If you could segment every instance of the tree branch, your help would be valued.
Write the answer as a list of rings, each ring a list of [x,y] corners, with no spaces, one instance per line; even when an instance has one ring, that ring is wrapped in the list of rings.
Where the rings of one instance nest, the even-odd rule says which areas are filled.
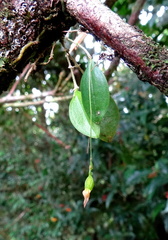
[[[136,0],[135,5],[133,6],[131,14],[128,21],[128,24],[133,25],[135,25],[138,20],[138,19],[140,12],[141,11],[143,6],[146,1],[147,0]],[[115,56],[108,69],[105,71],[105,75],[107,78],[111,76],[111,75],[117,68],[120,62],[120,58],[119,56]]]
[[[110,8],[115,4],[115,2],[119,1],[117,0],[106,0],[104,4]]]
[[[117,52],[120,56],[142,81],[147,82],[157,87],[163,94],[168,95],[168,50],[158,45],[140,31],[126,23],[116,14],[104,5],[98,0],[91,1],[89,0],[55,0],[51,1],[45,0],[25,1],[23,5],[21,0],[5,0],[0,2],[0,37],[0,93],[8,88],[15,76],[19,74],[30,61],[36,61],[46,55],[46,52],[53,42],[62,38],[66,31],[77,22],[81,24],[95,36]],[[129,22],[135,21],[135,18]]]
[[[18,100],[13,101],[13,103],[9,101],[9,102],[8,104],[6,100],[5,103],[4,102],[3,107],[7,108],[8,107],[22,107],[42,105],[42,104],[47,103],[56,102],[70,100],[72,97],[72,95],[66,95],[68,96],[53,97],[52,99],[48,100],[45,99],[33,101],[15,102]],[[35,98],[35,96],[32,96],[32,98]]]
[[[51,133],[47,130],[49,129],[47,129],[43,126],[35,122],[34,123],[35,125],[42,130],[50,137],[56,141],[57,143],[58,144],[66,149],[69,149],[70,147],[70,145],[66,145],[66,144],[56,137]]]
[[[48,129],[47,129],[43,126],[35,122],[33,122],[34,124],[35,125],[43,131],[50,137],[56,141],[57,143],[58,144],[66,149],[68,149],[72,146],[68,145],[67,145],[58,138],[56,137],[51,133],[50,133]],[[31,116],[26,113],[24,113],[24,116],[28,119],[32,121]]]
[[[140,12],[141,11],[143,6],[146,1],[147,0],[136,0],[135,5],[133,6],[131,15],[128,21],[128,24],[133,25],[135,25],[138,20],[138,19]]]
[[[120,56],[135,73],[136,73],[140,80],[147,82],[157,87],[160,91],[166,95],[168,95],[168,50],[156,44],[152,39],[147,37],[140,31],[124,22],[120,17],[105,6],[101,4],[99,0],[89,1],[91,0],[66,0],[67,4],[66,5],[67,9],[71,15],[75,17],[79,23],[81,23],[88,30],[101,40],[107,45],[117,51]]]

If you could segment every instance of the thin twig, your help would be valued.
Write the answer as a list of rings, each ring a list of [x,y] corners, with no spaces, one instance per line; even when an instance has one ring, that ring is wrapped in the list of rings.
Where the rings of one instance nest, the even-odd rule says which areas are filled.
[[[31,99],[41,98],[45,98],[47,96],[52,96],[54,95],[53,90],[50,91],[42,92],[39,94],[38,95],[32,94],[25,95],[15,96],[4,97],[0,99],[0,103],[6,103],[20,101]]]
[[[28,210],[26,208],[26,210],[22,212],[15,218],[14,223],[15,223],[21,220],[24,216]]]
[[[43,99],[44,100],[33,101],[21,102],[7,103],[3,104],[4,109],[5,108],[10,107],[24,107],[41,105],[45,103],[49,103],[53,102],[64,101],[68,100],[72,98],[72,95],[66,95],[68,96],[57,97],[53,97],[53,98],[49,100]]]
[[[75,39],[74,40],[69,49],[69,53],[70,55],[72,51],[77,50],[77,49],[79,45],[80,44],[81,44],[87,35],[87,33],[85,32],[79,32],[79,33]]]
[[[30,66],[30,67],[24,79],[25,83],[26,82],[28,78],[32,72],[32,71],[37,69],[36,68],[37,63],[41,57],[40,55],[33,64],[32,62]]]
[[[56,137],[51,133],[50,133],[48,129],[47,129],[43,126],[42,125],[32,121],[32,118],[30,115],[24,112],[24,116],[28,119],[31,120],[34,125],[35,125],[42,130],[50,137],[56,141],[57,143],[58,144],[66,149],[68,149],[72,146],[68,145],[67,145],[62,141],[58,138]]]
[[[69,54],[70,60],[72,60],[72,62],[76,65],[74,67],[78,68],[83,75],[84,71],[83,70],[73,57],[70,55]]]
[[[9,92],[6,96],[6,98],[7,98],[13,94],[16,88],[20,82],[22,78],[23,78],[30,67],[30,63],[28,63],[25,68],[24,68],[22,72],[19,76],[18,81],[17,79],[11,88]]]
[[[48,131],[48,129],[47,129],[43,126],[35,122],[34,123],[35,125],[42,130],[50,137],[55,140],[58,144],[66,149],[69,149],[70,147],[70,145],[67,145],[58,138],[53,135],[53,134]]]
[[[0,102],[1,104],[13,102],[19,101],[30,100],[37,99],[41,98],[42,99],[48,96],[54,96],[58,89],[63,78],[64,78],[64,74],[65,74],[63,70],[62,72],[60,72],[58,81],[54,89],[49,91],[41,92],[41,93],[36,95],[34,94],[23,95],[17,96],[11,96],[11,94],[8,94],[8,95],[1,98],[0,97]],[[60,97],[56,98],[56,99],[60,99],[58,98]],[[43,101],[43,102],[44,103],[46,100]],[[41,103],[39,102],[39,104],[43,104]],[[14,90],[14,87],[13,88]],[[38,106],[38,103],[37,104]],[[23,105],[24,107],[24,104]]]
[[[62,83],[61,87],[60,85],[59,91],[64,92],[64,88],[67,83],[71,78],[72,77],[71,72],[70,72],[67,77],[66,77]]]
[[[56,93],[62,81],[65,76],[65,71],[61,71],[59,75],[59,77],[56,85],[53,91],[53,93]]]
[[[69,55],[70,54],[66,53],[66,57],[68,62],[69,67],[68,65],[69,70],[70,68],[72,79],[73,79],[74,89],[74,90],[79,89],[79,86],[77,85],[75,77],[72,69],[74,68],[71,64],[69,57]]]
[[[89,59],[91,59],[92,58],[90,54],[86,49],[85,47],[84,47],[80,44],[79,43],[75,43],[77,47],[78,45],[86,54]],[[69,38],[65,38],[68,40],[73,43],[75,42]]]
[[[54,51],[56,44],[56,42],[54,42],[52,46],[52,47],[48,61],[46,62],[41,63],[40,65],[47,65],[54,57]]]

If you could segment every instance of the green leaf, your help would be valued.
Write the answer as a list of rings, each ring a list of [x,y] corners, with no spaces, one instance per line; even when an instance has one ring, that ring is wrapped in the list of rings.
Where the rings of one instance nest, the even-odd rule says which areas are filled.
[[[152,171],[149,169],[138,170],[134,169],[135,170],[131,169],[134,171],[130,171],[130,169],[128,169],[125,173],[124,175],[125,179],[125,181],[126,185],[130,186],[131,185],[140,184],[138,183],[143,183],[145,179],[147,179],[148,174]],[[129,174],[130,172],[130,176]]]
[[[156,177],[157,178],[152,179],[152,180],[146,187],[144,190],[144,196],[148,198],[148,199],[152,199],[154,195],[157,195],[157,191],[163,186],[167,184],[168,184],[168,179],[167,174],[164,174],[164,175]]]
[[[110,102],[106,113],[101,122],[100,127],[100,139],[106,142],[110,142],[114,136],[117,130],[118,125],[119,121],[119,113],[118,108],[115,102],[112,98],[110,98]]]
[[[112,191],[108,194],[105,204],[106,208],[109,208],[110,205],[113,200],[113,199],[115,192],[116,191]]]
[[[92,124],[86,113],[83,106],[82,101],[81,92],[77,90],[74,93],[74,95],[70,103],[69,110],[69,114],[70,120],[74,127],[80,132],[85,135],[89,137],[95,138],[99,138],[100,131],[100,127],[94,123],[92,121]]]
[[[92,60],[89,60],[88,65],[82,77],[80,87],[82,95],[82,100],[84,108],[87,114],[91,120],[97,124],[101,124],[100,123],[104,116],[108,108],[109,102],[109,91],[107,82],[105,77],[101,70],[96,66]]]

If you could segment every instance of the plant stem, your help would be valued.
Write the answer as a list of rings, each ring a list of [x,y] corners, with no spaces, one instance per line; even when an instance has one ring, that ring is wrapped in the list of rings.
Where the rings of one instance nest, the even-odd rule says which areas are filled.
[[[66,53],[66,57],[69,65],[68,68],[70,69],[71,73],[74,86],[74,90],[79,89],[79,86],[77,85],[75,77],[72,69],[73,69],[73,65],[72,67],[69,57],[69,55],[70,54]]]
[[[89,165],[89,174],[87,175],[92,175],[93,165],[93,158],[92,145],[92,139],[90,136],[89,141],[89,148],[90,152],[89,150],[90,154]]]
[[[91,83],[90,79],[91,79],[89,76],[89,99],[90,115],[90,132],[89,145],[90,149],[89,147],[90,152],[90,156],[89,169],[89,175],[92,175],[93,164],[93,160],[92,147],[92,130],[91,126],[92,122],[92,108],[91,93]],[[90,75],[92,70],[91,67],[91,61],[88,62],[90,70],[89,68],[89,73]]]
[[[81,44],[77,43],[76,43],[72,40],[69,38],[66,39],[69,40],[71,42],[75,43],[77,47],[78,45],[86,54],[89,59],[93,59],[92,58],[90,54],[86,49],[87,48],[84,48]]]

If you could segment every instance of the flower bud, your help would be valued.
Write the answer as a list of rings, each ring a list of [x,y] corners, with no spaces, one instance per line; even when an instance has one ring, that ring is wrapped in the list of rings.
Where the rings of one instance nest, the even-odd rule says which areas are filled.
[[[92,176],[90,175],[86,178],[85,182],[85,186],[84,184],[85,188],[86,189],[87,189],[91,191],[92,191],[92,190],[94,186],[94,180]]]
[[[85,189],[85,191],[84,189],[82,193],[84,197],[84,203],[83,201],[84,209],[85,207],[88,202],[90,197],[90,192],[92,192],[88,189]]]
[[[94,181],[92,176],[90,175],[86,178],[85,183],[85,188],[83,192],[82,193],[84,197],[84,203],[83,201],[84,208],[89,200],[90,196],[90,194],[94,186]]]

